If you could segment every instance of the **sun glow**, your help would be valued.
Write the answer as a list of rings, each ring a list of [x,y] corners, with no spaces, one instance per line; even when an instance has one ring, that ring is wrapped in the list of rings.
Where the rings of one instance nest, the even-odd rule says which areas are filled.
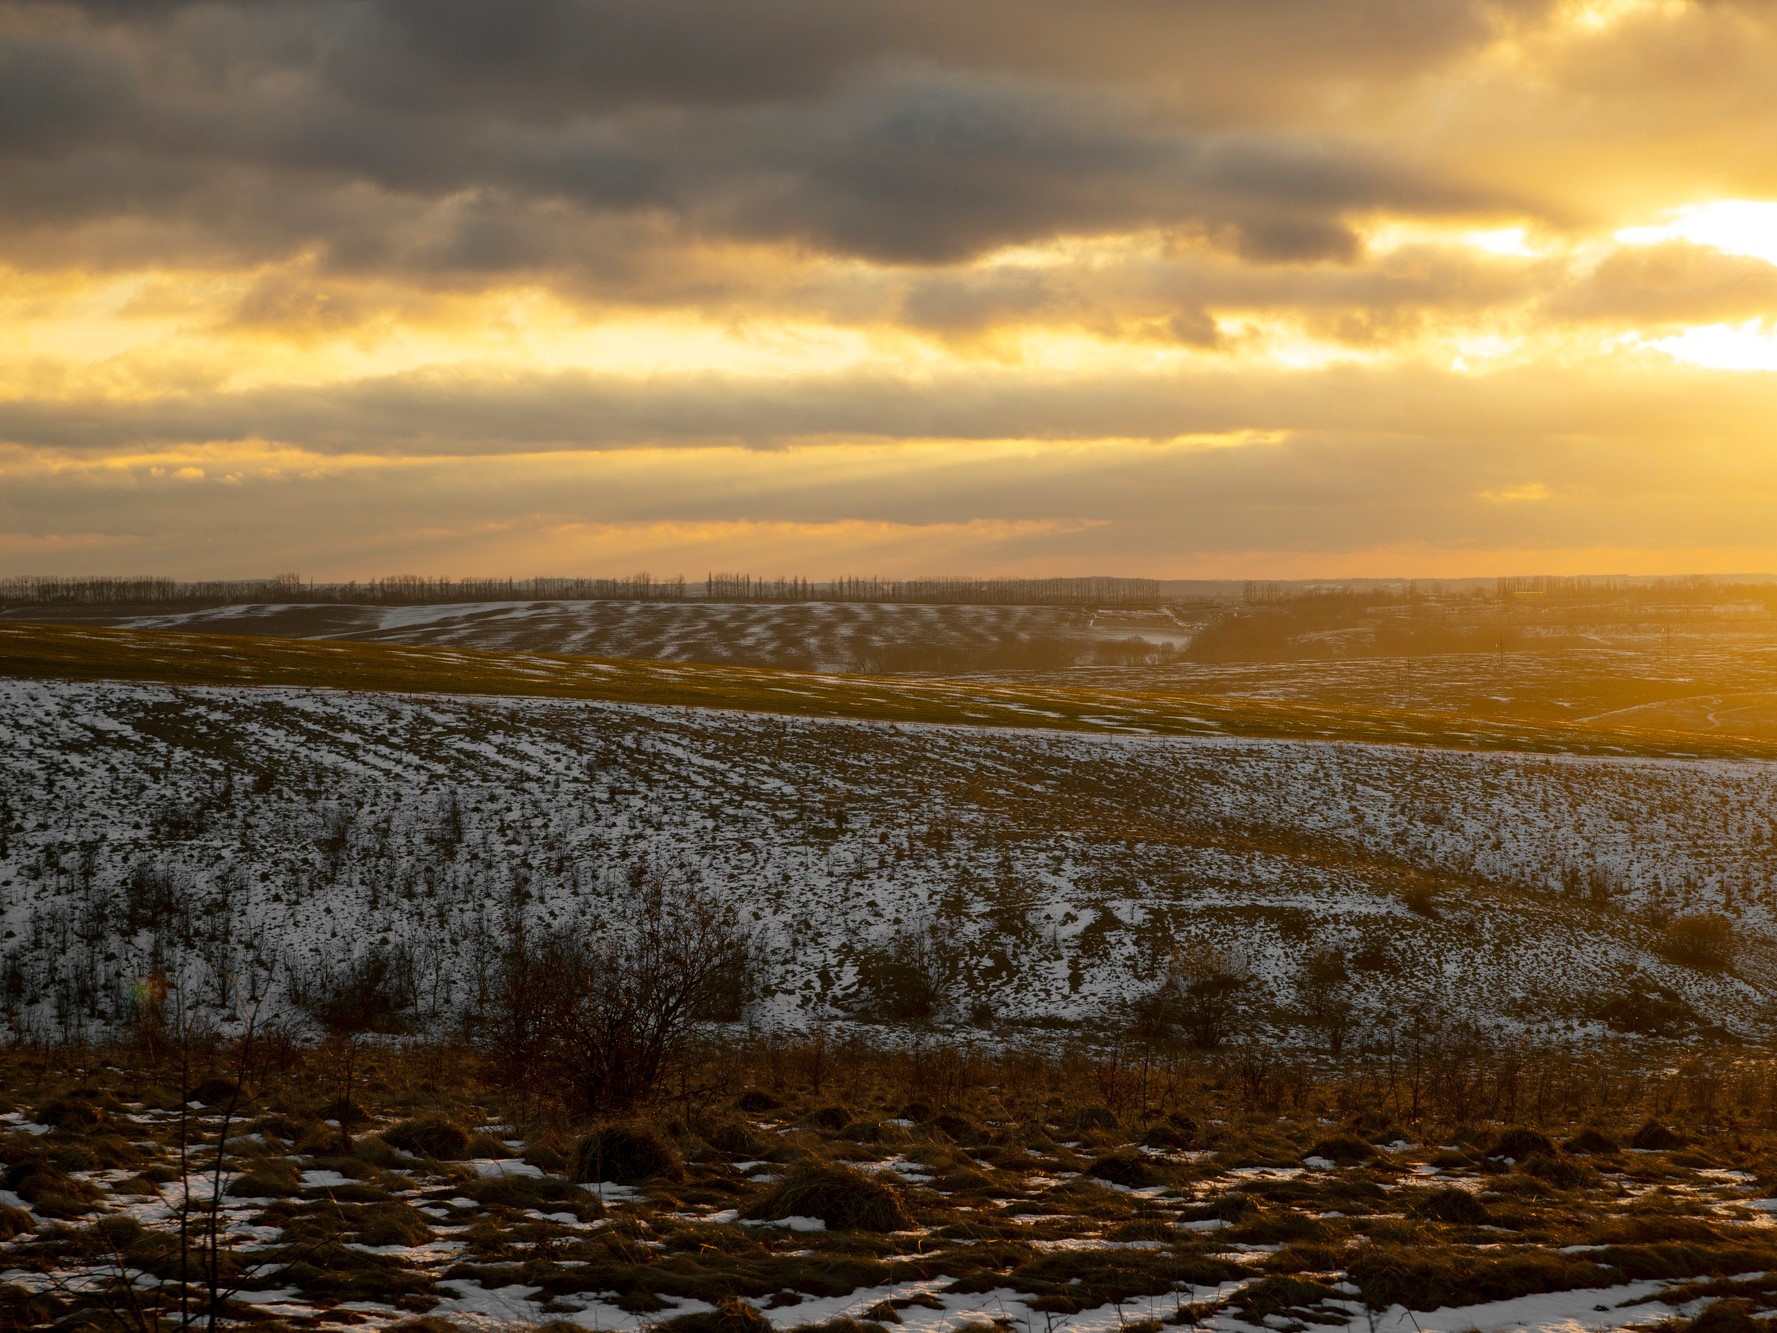
[[[1515,257],[1534,257],[1541,252],[1530,246],[1527,240],[1527,229],[1521,226],[1465,232],[1461,237],[1467,244],[1491,254]]]
[[[1741,371],[1777,371],[1777,329],[1767,320],[1752,319],[1737,325],[1716,324],[1691,327],[1678,334],[1648,341],[1644,345],[1656,348],[1679,360],[1710,369]]]
[[[1665,224],[1621,229],[1615,235],[1619,242],[1634,245],[1647,245],[1680,239],[1719,250],[1725,253],[1756,258],[1777,265],[1777,201],[1732,199],[1688,206],[1675,211]]]

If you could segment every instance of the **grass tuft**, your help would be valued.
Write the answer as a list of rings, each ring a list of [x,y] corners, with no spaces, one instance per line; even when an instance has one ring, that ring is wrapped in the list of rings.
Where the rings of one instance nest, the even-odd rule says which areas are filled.
[[[1537,1155],[1553,1156],[1556,1151],[1555,1146],[1548,1136],[1536,1130],[1525,1127],[1518,1127],[1502,1132],[1486,1153],[1489,1158],[1509,1158],[1516,1162],[1523,1162]]]
[[[1341,1166],[1357,1165],[1369,1161],[1377,1155],[1372,1145],[1350,1135],[1341,1135],[1317,1141],[1305,1156],[1318,1157]]]
[[[744,1216],[773,1221],[795,1216],[817,1218],[833,1229],[888,1232],[910,1229],[913,1223],[896,1191],[879,1180],[853,1168],[811,1161],[795,1168],[785,1178],[749,1206]]]
[[[404,1121],[383,1132],[380,1137],[389,1145],[405,1153],[430,1159],[445,1161],[462,1159],[468,1152],[471,1140],[467,1131],[457,1124],[441,1118],[426,1117]]]
[[[1579,1155],[1608,1156],[1620,1153],[1620,1146],[1613,1138],[1594,1128],[1588,1127],[1561,1145],[1566,1153]]]
[[[673,1181],[683,1178],[683,1168],[678,1153],[666,1139],[649,1126],[638,1124],[611,1124],[598,1127],[581,1140],[576,1153],[576,1179],[585,1182],[604,1182],[633,1185],[656,1179]]]
[[[679,1316],[654,1325],[658,1333],[774,1333],[774,1326],[758,1309],[736,1298],[731,1297],[721,1301],[714,1310]]]
[[[1650,1120],[1641,1126],[1631,1138],[1630,1146],[1640,1151],[1668,1151],[1684,1146],[1687,1140],[1675,1131],[1654,1121]]]

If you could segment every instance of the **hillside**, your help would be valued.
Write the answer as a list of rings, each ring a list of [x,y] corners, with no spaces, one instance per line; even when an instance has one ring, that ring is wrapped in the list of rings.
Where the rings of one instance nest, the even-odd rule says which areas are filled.
[[[869,952],[924,935],[949,977],[949,1020],[991,1026],[1091,1022],[1096,1033],[1177,954],[1252,973],[1242,993],[1243,1031],[1292,1032],[1302,961],[1317,946],[1343,950],[1364,1021],[1386,1027],[1414,1010],[1558,1032],[1589,1023],[1610,996],[1660,994],[1700,1022],[1760,1031],[1769,984],[1777,772],[1762,762],[1620,758],[1261,738],[1140,735],[792,716],[595,700],[13,678],[0,685],[0,886],[13,1021],[72,1030],[119,1013],[134,981],[158,961],[196,995],[224,1001],[255,955],[286,969],[320,950],[357,952],[379,941],[407,950],[441,1013],[492,955],[516,913],[566,920],[643,862],[742,902],[767,943],[762,1023],[858,1014],[857,965]],[[1736,971],[1717,975],[1664,961],[1657,914],[1726,910],[1743,945]],[[18,996],[54,997],[27,1014]]]
[[[1193,623],[1174,612],[1025,606],[840,603],[733,603],[617,601],[501,601],[493,602],[405,605],[289,604],[230,605],[187,610],[141,607],[14,607],[0,619],[59,619],[128,629],[445,646],[497,652],[541,653],[758,666],[825,672],[948,672],[1071,667],[1078,663],[1121,662],[1187,643]]]

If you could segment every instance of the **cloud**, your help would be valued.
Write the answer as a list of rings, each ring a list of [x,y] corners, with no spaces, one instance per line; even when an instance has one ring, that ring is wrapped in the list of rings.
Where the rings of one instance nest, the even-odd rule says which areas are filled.
[[[1638,546],[1679,570],[1716,548],[1734,551],[1737,568],[1777,567],[1767,518],[1777,493],[1777,463],[1721,449],[1698,450],[1683,481],[1673,485],[1659,443],[1578,440],[1551,433],[1480,448],[1427,448],[1424,439],[1352,432],[1319,433],[1243,447],[1119,444],[1043,449],[1024,444],[815,446],[764,452],[725,448],[458,458],[318,460],[313,468],[258,473],[250,449],[190,451],[183,465],[243,474],[234,486],[150,476],[150,467],[50,468],[0,452],[0,531],[97,533],[129,544],[131,566],[194,575],[222,568],[299,568],[321,577],[419,567],[457,572],[567,572],[639,567],[697,576],[722,553],[756,569],[820,568],[910,574],[944,568],[1169,574],[1263,570],[1304,575],[1320,570],[1398,574],[1498,572],[1497,552],[1514,552],[1512,568],[1619,568]],[[1481,493],[1520,485],[1526,474],[1542,478],[1551,495],[1535,504],[1489,502]],[[61,568],[117,568],[115,552],[48,551]],[[1613,551],[1612,565],[1588,564],[1587,551]]]
[[[997,247],[1060,235],[1103,234],[1156,225],[1191,229],[1255,261],[1350,260],[1357,252],[1352,215],[1381,209],[1434,214],[1500,207],[1498,192],[1445,180],[1435,163],[1327,128],[1199,120],[1163,90],[1084,82],[1045,40],[1023,56],[1016,35],[1000,44],[921,5],[847,8],[779,0],[763,14],[696,0],[644,5],[533,0],[499,8],[450,3],[354,5],[287,1],[267,6],[170,8],[148,23],[78,22],[34,6],[0,12],[0,200],[13,235],[102,262],[120,224],[151,218],[161,244],[183,230],[223,254],[270,256],[316,247],[341,265],[550,270],[575,254],[574,230],[588,219],[641,213],[673,221],[687,238],[719,234],[899,263],[953,263]],[[1154,27],[1177,48],[1191,27],[1123,2],[1103,19],[1133,43]],[[1477,9],[1445,4],[1439,33],[1476,35]],[[1197,6],[1206,30],[1247,32],[1227,5]],[[1307,5],[1273,3],[1266,8],[1319,31]],[[1403,26],[1407,46],[1427,23]],[[1272,61],[1292,58],[1289,37]]]
[[[1041,368],[975,366],[934,375],[858,369],[790,377],[721,374],[602,375],[578,371],[478,376],[458,369],[364,378],[341,384],[162,394],[108,401],[18,396],[0,402],[0,443],[77,454],[123,453],[202,443],[269,441],[317,454],[389,456],[498,455],[731,445],[767,450],[814,442],[1171,440],[1257,433],[1356,434],[1410,441],[1426,450],[1458,443],[1502,450],[1556,437],[1606,441],[1757,441],[1777,404],[1777,380],[1660,366],[1663,359],[1639,353],[1633,370],[1523,367],[1480,377],[1412,367],[1333,366],[1316,372],[1220,363],[1209,368],[1057,377]]]
[[[977,533],[980,562],[1195,560],[1270,552],[1699,549],[1712,496],[1725,541],[1752,550],[1776,379],[1677,364],[1764,365],[1777,266],[1683,241],[1620,243],[1716,198],[1775,199],[1777,10],[1729,1],[1580,8],[1541,0],[786,0],[253,0],[19,0],[0,12],[0,505],[8,532],[113,534],[142,559],[253,552],[258,531],[293,565],[334,544],[351,559],[478,533],[537,525],[612,558],[717,531],[759,549],[813,549],[863,531]]]
[[[1106,0],[1085,10],[1067,0],[980,0],[966,7],[935,0],[861,0],[839,7],[816,0],[759,0],[743,8],[713,0],[514,0],[491,9],[472,0],[278,0],[225,4],[211,0],[80,0],[60,7],[83,12],[101,26],[130,28],[139,40],[200,37],[209,51],[265,51],[275,41],[321,68],[330,84],[358,100],[417,112],[462,105],[541,117],[634,104],[713,105],[809,100],[883,64],[925,63],[1088,80],[1156,81],[1224,102],[1269,104],[1282,91],[1360,78],[1395,78],[1433,70],[1491,40],[1504,17],[1521,21],[1549,11],[1547,0],[1304,0]],[[1263,63],[1269,78],[1249,77]]]
[[[1668,242],[1656,245],[1627,247],[1610,252],[1584,277],[1559,291],[1547,303],[1548,312],[1561,318],[1611,321],[1650,325],[1738,320],[1777,311],[1777,265],[1683,242]]]

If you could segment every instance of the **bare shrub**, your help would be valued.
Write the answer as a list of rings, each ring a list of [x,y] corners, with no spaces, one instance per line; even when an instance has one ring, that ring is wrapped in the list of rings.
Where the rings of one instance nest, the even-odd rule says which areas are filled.
[[[499,968],[491,1010],[477,1025],[477,1035],[503,1082],[564,1102],[576,1112],[591,1114],[626,1108],[648,1100],[683,1056],[701,1024],[735,1008],[734,977],[754,966],[753,940],[734,911],[697,886],[644,869],[635,874],[609,911],[540,933],[517,930]]]
[[[351,1151],[351,1126],[360,1117],[352,1098],[358,1063],[360,1040],[365,1034],[406,1032],[414,1026],[416,991],[411,961],[402,950],[378,946],[357,957],[338,961],[324,960],[291,972],[288,989],[292,1003],[320,1029],[336,1092],[334,1103],[342,1151]]]
[[[887,941],[866,951],[857,962],[857,1007],[863,1015],[881,1020],[905,1022],[925,1022],[939,1016],[948,1006],[953,976],[953,961],[931,928],[909,928],[895,932]]]
[[[1701,971],[1717,972],[1729,969],[1734,961],[1736,944],[1732,922],[1720,913],[1688,913],[1666,923],[1659,945],[1660,952],[1668,961]]]
[[[1418,915],[1435,919],[1439,914],[1439,899],[1436,887],[1425,883],[1414,883],[1402,890],[1402,901],[1409,910]]]
[[[1252,973],[1245,960],[1228,951],[1205,945],[1179,951],[1171,958],[1160,984],[1132,1004],[1132,1022],[1137,1032],[1150,1041],[1163,1036],[1202,1049],[1218,1048],[1231,1036],[1243,995],[1252,983]]]
[[[1334,946],[1313,950],[1303,961],[1297,983],[1297,994],[1305,1019],[1321,1036],[1329,1053],[1335,1057],[1341,1055],[1355,1021],[1355,1011],[1350,995],[1350,972],[1343,952]]]
[[[1699,1018],[1694,1008],[1676,991],[1639,975],[1627,976],[1615,989],[1596,997],[1592,1013],[1614,1031],[1651,1036],[1678,1036],[1691,1031],[1699,1025]]]

